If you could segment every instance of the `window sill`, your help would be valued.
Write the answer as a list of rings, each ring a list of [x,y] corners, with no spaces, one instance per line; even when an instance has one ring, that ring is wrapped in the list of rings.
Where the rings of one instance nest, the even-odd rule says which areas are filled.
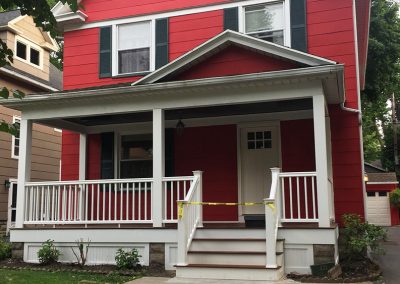
[[[141,76],[145,76],[153,72],[151,71],[143,71],[143,72],[127,73],[125,74],[113,75],[112,78],[119,78],[130,77]]]

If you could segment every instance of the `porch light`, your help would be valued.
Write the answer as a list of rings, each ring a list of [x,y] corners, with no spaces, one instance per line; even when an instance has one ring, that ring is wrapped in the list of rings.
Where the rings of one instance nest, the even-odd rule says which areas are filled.
[[[176,125],[177,134],[180,136],[184,133],[183,132],[185,125],[180,118]]]
[[[369,179],[367,174],[364,174],[364,182],[368,182]]]

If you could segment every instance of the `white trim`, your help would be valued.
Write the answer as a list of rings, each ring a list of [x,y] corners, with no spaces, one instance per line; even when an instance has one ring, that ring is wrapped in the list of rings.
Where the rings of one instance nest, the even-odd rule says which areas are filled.
[[[81,133],[79,136],[79,180],[85,180],[86,178],[86,172],[87,152],[87,135]]]
[[[278,167],[282,168],[281,167],[282,163],[281,150],[281,120],[274,120],[270,121],[263,121],[241,122],[237,123],[237,166],[238,188],[238,202],[242,202],[242,164],[241,141],[241,132],[243,129],[255,127],[276,127],[276,132],[278,140],[277,142],[278,148],[277,146],[278,156]],[[242,206],[238,206],[238,212],[239,222],[244,222]]]
[[[44,52],[43,48],[29,40],[21,37],[21,36],[16,35],[15,37],[14,48],[14,59],[16,59],[25,63],[33,67],[43,70]],[[26,59],[17,56],[17,45],[18,41],[26,46]],[[39,65],[37,65],[31,62],[31,49],[33,49],[39,52]]]
[[[202,44],[164,66],[158,69],[154,72],[132,83],[132,86],[146,84],[154,83],[161,79],[186,66],[192,64],[200,58],[219,48],[225,44],[231,42],[266,53],[270,55],[276,56],[310,66],[314,67],[324,65],[329,65],[336,66],[336,62],[320,57],[299,51],[280,45],[269,42],[247,35],[229,30],[226,30]]]
[[[35,80],[31,78],[14,71],[1,67],[0,70],[2,72],[6,73],[6,74],[15,78],[20,79],[35,86],[45,89],[47,91],[59,91],[59,90],[50,86]]]
[[[383,184],[383,185],[388,184],[399,184],[399,182],[366,182],[366,184],[376,185]]]
[[[272,2],[276,2],[276,0],[243,0],[232,3],[216,4],[215,5],[209,4],[205,6],[198,7],[192,8],[185,8],[178,10],[165,12],[161,12],[148,15],[139,15],[131,17],[113,19],[73,25],[66,27],[64,31],[67,32],[77,30],[88,29],[121,24],[126,23],[130,23],[161,18],[167,18],[200,13],[213,11],[220,10],[228,8],[238,7],[240,12],[243,6],[247,6],[251,5],[268,3]],[[57,21],[62,15],[57,15]],[[289,0],[283,0],[286,2]],[[73,17],[76,18],[77,16]]]
[[[15,135],[12,135],[11,152],[11,158],[16,159],[20,158],[19,157],[19,155],[15,155],[15,143],[16,139],[18,139],[20,143],[20,137],[15,137]],[[21,122],[21,117],[19,116],[13,115],[12,123]],[[18,149],[20,146],[19,144]]]
[[[137,74],[141,74],[154,71],[155,69],[155,20],[154,19],[150,20],[147,20],[139,22],[129,23],[127,24],[142,23],[149,23],[150,27],[150,33],[149,38],[150,36],[149,57],[149,70],[127,73],[119,73],[118,69],[119,65],[118,54],[119,50],[118,49],[118,44],[119,26],[124,24],[113,25],[112,28],[112,76],[134,76]]]

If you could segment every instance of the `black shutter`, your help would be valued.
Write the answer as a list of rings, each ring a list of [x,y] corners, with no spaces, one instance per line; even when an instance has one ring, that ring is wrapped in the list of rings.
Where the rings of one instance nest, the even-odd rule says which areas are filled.
[[[234,8],[230,8],[224,9],[224,30],[228,30],[227,29],[235,31],[239,31],[238,14],[238,7],[232,7]]]
[[[308,51],[307,44],[307,36],[306,13],[306,0],[290,0],[291,28],[291,48],[301,51],[306,52]]]
[[[114,177],[114,134],[115,133],[112,132],[108,133],[102,133],[101,136],[101,179],[113,179]]]
[[[175,166],[174,162],[175,152],[174,150],[175,146],[174,140],[175,132],[175,128],[168,128],[166,129],[165,130],[165,175],[169,177],[175,175]]]
[[[112,76],[111,72],[111,68],[112,64],[111,65],[112,57],[112,33],[111,26],[106,26],[108,27],[101,27],[100,30],[100,35],[99,56],[99,77],[102,78],[110,77]]]
[[[155,51],[156,55],[155,60],[155,65],[156,69],[157,69],[167,64],[169,60],[168,47],[169,36],[168,35],[169,29],[168,31],[168,26],[169,22],[167,17],[162,19],[157,19],[155,24],[156,28],[155,34],[156,36],[156,40],[155,38],[156,44]]]

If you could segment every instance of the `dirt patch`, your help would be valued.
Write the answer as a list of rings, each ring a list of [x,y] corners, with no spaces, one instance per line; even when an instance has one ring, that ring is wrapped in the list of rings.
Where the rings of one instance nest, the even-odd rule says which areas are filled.
[[[342,271],[342,273],[339,277],[335,278],[331,278],[327,276],[320,277],[308,275],[293,273],[287,275],[288,278],[305,283],[351,283],[369,281],[373,281],[379,278],[381,274],[381,271],[378,265],[369,259],[362,259],[364,260],[343,261],[340,263]]]
[[[140,267],[136,269],[132,270],[120,270],[114,265],[94,265],[80,266],[76,264],[52,263],[54,264],[46,265],[36,264],[23,262],[22,260],[18,259],[8,259],[6,260],[0,261],[0,268],[3,268],[19,270],[47,271],[49,272],[64,271],[84,273],[89,273],[106,274],[117,273],[117,274],[130,276],[131,275],[149,276],[162,277],[175,277],[175,271],[166,271],[163,266],[157,265],[148,266]]]

